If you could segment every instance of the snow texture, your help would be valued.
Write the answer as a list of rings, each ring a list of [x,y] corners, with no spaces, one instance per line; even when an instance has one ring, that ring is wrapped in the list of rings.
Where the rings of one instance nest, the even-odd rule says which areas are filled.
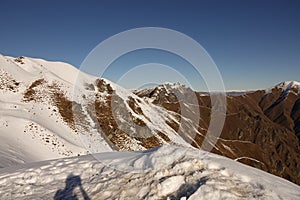
[[[202,151],[176,146],[167,145],[149,151],[134,153],[119,152],[103,153],[72,158],[67,158],[23,165],[0,170],[0,199],[71,199],[75,196],[79,199],[186,199],[192,200],[202,199],[300,199],[300,187],[285,180],[226,158]]]

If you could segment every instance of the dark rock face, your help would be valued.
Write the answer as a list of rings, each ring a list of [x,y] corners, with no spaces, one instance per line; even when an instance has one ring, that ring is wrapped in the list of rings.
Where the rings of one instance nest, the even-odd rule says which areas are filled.
[[[300,183],[300,149],[299,145],[300,139],[300,97],[298,89],[292,87],[288,88],[274,87],[271,91],[267,92],[262,90],[239,95],[227,96],[227,112],[224,127],[220,137],[212,152],[231,158],[243,163],[263,170],[291,181],[299,185]],[[171,111],[177,112],[180,116],[180,106],[176,97],[173,97],[176,92],[176,88],[166,90],[165,88],[160,86],[151,90],[136,91],[136,94],[142,97],[153,99],[153,103],[161,106]],[[205,135],[205,130],[209,126],[211,106],[209,96],[196,93],[199,104],[201,117],[199,124],[198,131],[191,145],[196,147],[200,147]]]

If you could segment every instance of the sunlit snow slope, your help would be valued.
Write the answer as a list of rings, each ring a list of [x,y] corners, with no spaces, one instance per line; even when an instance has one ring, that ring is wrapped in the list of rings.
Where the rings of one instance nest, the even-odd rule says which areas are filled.
[[[261,199],[282,199],[286,200],[291,199],[295,200],[300,198],[300,187],[283,179],[223,157],[201,151],[176,146],[168,145],[137,154],[132,154],[124,152],[116,152],[95,154],[93,158],[91,155],[72,158],[68,158],[25,165],[9,169],[4,169],[0,170],[0,199],[75,199],[75,195],[78,199],[168,199],[187,199],[191,200],[200,199]]]
[[[24,57],[14,58],[0,55],[0,168],[6,167],[3,172],[8,173],[8,169],[17,164],[84,155],[92,153],[119,151],[142,151],[167,144],[185,147],[200,147],[210,124],[211,108],[210,96],[204,93],[198,93],[182,85],[169,83],[142,90],[132,91],[127,90],[107,80],[81,73],[78,69],[68,64]],[[270,89],[231,95],[228,92],[227,101],[226,119],[223,130],[212,152],[228,157],[232,159],[282,177],[300,185],[299,172],[300,167],[299,162],[300,115],[299,82],[284,82]],[[83,168],[88,161],[77,163],[75,159],[70,159],[74,166],[63,165],[62,176],[57,182],[65,179],[68,171],[76,173],[75,166]],[[60,161],[53,161],[53,168],[46,165],[45,170],[60,169],[55,165],[61,165]],[[31,179],[27,184],[21,183],[22,189],[31,188],[35,179]],[[181,95],[186,99],[191,99],[196,96],[195,102],[181,102]],[[25,180],[28,175],[21,173],[18,177]],[[178,177],[170,180],[182,182],[183,177]],[[0,185],[6,185],[8,179],[4,178]],[[45,178],[54,185],[58,183],[52,179]],[[135,162],[129,162],[123,160],[125,166]],[[69,179],[78,181],[78,175]],[[109,155],[119,158],[114,154],[105,154],[106,159]],[[272,183],[281,188],[282,183]],[[147,167],[149,163],[140,162]],[[187,189],[186,194],[194,189]],[[174,193],[175,200],[179,195]],[[14,192],[8,192],[4,194],[14,194]],[[19,181],[11,176],[12,180]],[[40,172],[44,174],[43,167]],[[82,182],[89,180],[84,178]],[[147,197],[152,197],[150,193]]]
[[[82,73],[77,69],[69,64],[58,62],[51,62],[43,60],[24,57],[14,58],[0,55],[0,158],[0,167],[10,166],[19,163],[24,163],[71,156],[83,155],[89,153],[105,152],[115,150],[144,150],[167,143],[174,143],[189,146],[169,124],[169,121],[175,122],[179,119],[176,114],[153,104],[145,99],[141,98],[130,92],[107,80],[95,77]]]

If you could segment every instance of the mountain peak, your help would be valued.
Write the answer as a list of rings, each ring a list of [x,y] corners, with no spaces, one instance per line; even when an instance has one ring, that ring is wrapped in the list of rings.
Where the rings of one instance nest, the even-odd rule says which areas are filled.
[[[162,86],[174,88],[187,88],[187,86],[179,82],[173,82],[175,83],[170,82],[166,82],[160,85]]]
[[[286,81],[282,82],[276,85],[278,87],[299,87],[300,86],[300,82],[296,81]]]
[[[285,81],[283,82],[282,82],[274,86],[273,88],[281,89],[287,92],[291,91],[292,90],[297,93],[297,92],[300,93],[300,82],[294,81]]]

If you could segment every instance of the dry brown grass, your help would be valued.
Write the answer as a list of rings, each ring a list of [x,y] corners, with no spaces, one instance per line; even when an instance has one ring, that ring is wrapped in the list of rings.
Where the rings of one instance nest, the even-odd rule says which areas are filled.
[[[144,138],[135,138],[141,142],[141,145],[147,149],[149,149],[162,145],[162,143],[159,139],[154,136],[150,136],[152,137]]]
[[[73,101],[69,100],[61,89],[59,84],[55,82],[50,85],[43,79],[39,79],[35,81],[26,89],[26,90],[23,96],[23,101],[26,102],[31,102],[29,101],[38,102],[43,102],[47,101],[47,98],[50,98],[50,102],[56,107],[58,108],[58,112],[62,118],[63,121],[72,129],[76,131],[77,131],[75,125],[75,116],[78,123],[79,121],[81,126],[82,124],[83,129],[87,130],[87,128],[84,119],[84,115],[82,110],[81,105]]]
[[[165,121],[168,125],[169,126],[176,132],[179,130],[179,124],[171,119],[169,119]]]
[[[9,73],[1,69],[0,72],[0,90],[7,91],[17,92],[20,85],[20,82],[16,81]]]
[[[129,106],[135,113],[140,115],[144,115],[142,110],[140,106],[139,107],[134,98],[130,97],[129,96],[129,100],[127,102]]]
[[[156,133],[167,142],[171,142],[170,138],[168,136],[163,133],[159,131],[159,132]]]
[[[24,94],[23,99],[24,102],[34,101],[36,102],[40,100],[41,98],[42,97],[37,95],[37,91],[34,89],[37,87],[47,82],[43,79],[39,79],[35,81],[28,87],[30,88],[27,88]]]
[[[58,91],[58,92],[53,93],[52,96],[55,105],[58,109],[58,111],[62,117],[64,122],[66,122],[71,128],[75,130],[75,125],[73,109],[73,102],[67,99],[65,95],[61,92]]]
[[[106,83],[102,80],[98,80],[96,85],[100,93],[96,95],[94,104],[97,118],[99,124],[102,130],[105,135],[118,149],[123,150],[132,150],[130,144],[136,139],[140,144],[142,146],[148,149],[161,145],[162,141],[154,136],[148,137],[147,138],[133,137],[129,136],[130,133],[127,133],[119,129],[118,125],[114,118],[111,102],[112,104],[112,98],[117,101],[118,97],[113,96],[114,92],[110,85]],[[128,105],[136,114],[143,115],[142,109],[138,105],[134,98],[129,98]],[[125,110],[133,122],[139,126],[146,127],[146,123],[140,119],[132,115],[129,111]],[[168,137],[162,133],[159,134],[165,141],[171,141]],[[100,99],[101,93],[106,91],[108,94]],[[122,107],[119,103],[115,105]],[[126,108],[126,106],[123,107]]]

